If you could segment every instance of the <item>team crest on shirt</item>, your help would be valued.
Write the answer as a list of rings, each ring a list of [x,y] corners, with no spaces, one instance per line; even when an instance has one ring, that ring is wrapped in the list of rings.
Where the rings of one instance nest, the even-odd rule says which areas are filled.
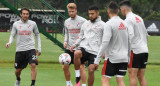
[[[28,29],[31,27],[31,23],[28,27]]]
[[[89,27],[89,23],[86,27],[88,28]]]
[[[70,24],[68,24],[68,27],[70,27]]]
[[[97,31],[98,30],[98,26],[95,26],[94,29],[95,30]]]
[[[79,26],[81,24],[78,22],[77,26]]]
[[[19,28],[20,29],[23,27],[20,25]]]

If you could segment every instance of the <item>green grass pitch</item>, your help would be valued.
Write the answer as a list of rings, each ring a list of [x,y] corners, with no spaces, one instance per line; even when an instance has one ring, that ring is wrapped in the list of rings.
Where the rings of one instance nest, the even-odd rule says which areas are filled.
[[[42,55],[38,57],[40,62],[38,66],[37,67],[38,74],[37,75],[36,86],[65,86],[65,81],[62,69],[61,64],[56,64],[58,61],[58,57],[62,52],[63,54],[63,50],[62,50],[52,42],[45,37],[46,36],[41,35],[42,47]],[[14,68],[14,60],[16,40],[15,40],[9,49],[5,49],[5,45],[8,41],[10,33],[6,32],[0,32],[0,86],[14,86],[15,80],[16,79],[14,73],[15,69]],[[146,73],[146,77],[148,85],[149,86],[160,86],[159,80],[160,70],[160,65],[156,65],[156,64],[160,64],[160,55],[159,51],[160,47],[160,37],[158,36],[150,36],[149,39],[148,43],[149,49],[149,65],[147,66]],[[28,67],[24,70],[23,71],[21,77],[21,86],[29,86],[31,81],[30,72],[30,67],[28,64]],[[101,64],[98,71],[95,72],[95,81],[94,86],[101,86],[101,74],[102,64]],[[71,78],[72,83],[75,84],[75,78],[74,67],[72,64],[70,70],[72,75]],[[116,82],[115,77],[113,77],[110,82],[111,86],[117,86]],[[126,84],[126,86],[130,86],[129,85],[128,73],[127,73],[124,79]],[[58,35],[58,36],[63,42],[63,38],[62,35]],[[87,69],[86,67],[86,71],[87,73]]]

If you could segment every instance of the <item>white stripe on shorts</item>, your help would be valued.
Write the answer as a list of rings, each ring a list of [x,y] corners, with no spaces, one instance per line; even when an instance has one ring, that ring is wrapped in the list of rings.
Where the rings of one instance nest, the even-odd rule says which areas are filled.
[[[125,76],[119,75],[115,75],[116,77],[123,78]]]
[[[111,76],[105,75],[101,75],[109,78],[111,78]]]

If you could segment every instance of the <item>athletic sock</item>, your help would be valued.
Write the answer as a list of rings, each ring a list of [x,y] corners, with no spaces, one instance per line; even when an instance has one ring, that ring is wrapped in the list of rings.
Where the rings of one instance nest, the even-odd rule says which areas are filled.
[[[17,80],[20,81],[21,80],[20,77],[17,77]]]
[[[76,76],[76,77],[80,77],[80,70],[75,70]]]
[[[67,85],[71,85],[71,81],[66,81],[66,85],[69,86]]]
[[[82,84],[82,86],[86,86],[86,84]]]
[[[35,84],[35,80],[32,80],[31,86],[34,86]]]

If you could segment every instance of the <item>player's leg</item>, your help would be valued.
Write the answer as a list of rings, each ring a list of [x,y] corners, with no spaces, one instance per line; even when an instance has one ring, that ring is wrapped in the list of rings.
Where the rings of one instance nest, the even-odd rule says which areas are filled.
[[[88,86],[93,86],[94,80],[94,74],[95,68],[94,64],[90,64],[88,68],[88,76],[89,74],[88,79]]]
[[[86,79],[87,77],[85,69],[85,64],[81,64],[80,69],[80,73],[82,82],[82,86],[86,86]]]
[[[109,83],[109,82],[111,78],[114,74],[114,70],[113,65],[109,62],[109,58],[108,60],[105,60],[103,65],[102,72],[102,78],[101,83],[102,81],[102,86],[110,86]],[[111,71],[111,69],[112,69],[112,70]]]
[[[116,66],[118,70],[117,69],[118,72],[116,74],[116,79],[118,86],[125,86],[124,79],[122,78],[126,75],[128,63],[127,62],[125,63],[119,63],[115,64],[115,68]]]
[[[108,77],[104,75],[102,77],[101,83],[102,81],[102,86],[111,86],[109,85],[110,77]]]
[[[116,79],[118,86],[125,86],[124,80],[123,77],[116,77]]]
[[[37,74],[36,65],[37,64],[34,63],[30,64],[31,68],[31,77],[32,81],[31,86],[34,86],[35,84],[36,76]]]
[[[63,71],[64,71],[64,75],[66,80],[66,84],[67,86],[71,86],[71,82],[70,78],[71,74],[70,75],[69,65],[62,65]]]
[[[37,74],[36,65],[38,65],[38,62],[35,49],[31,49],[33,50],[29,50],[25,53],[27,53],[27,58],[30,65],[31,71],[31,78],[32,82],[31,80],[31,86],[35,86],[35,83]]]
[[[25,67],[26,69],[26,67],[28,63],[29,62],[25,60],[25,52],[16,52],[15,61],[15,66],[14,64],[16,71],[15,69],[15,73],[16,79],[15,86],[20,86],[20,85],[21,77],[20,79],[21,72]]]
[[[132,50],[131,55],[131,59],[130,60],[128,72],[129,72],[129,78],[130,86],[137,86],[137,76],[139,68],[141,64],[140,58],[141,58],[139,54],[134,54]]]
[[[137,78],[138,70],[140,69],[136,68],[130,68],[128,69],[129,73],[129,78],[130,86],[137,86]]]
[[[145,78],[145,69],[139,69],[138,74],[137,76],[140,84],[140,86],[147,86],[147,82]]]
[[[89,74],[88,79],[88,86],[93,86],[94,80],[94,73],[95,69],[96,69],[94,65],[94,61],[96,57],[96,55],[92,54],[89,53],[88,58],[88,66],[89,64],[88,71],[88,76]]]
[[[76,76],[76,82],[75,86],[80,86],[80,68],[82,55],[82,51],[80,50],[76,50],[74,53],[74,64]]]
[[[147,86],[147,82],[145,78],[145,69],[147,64],[148,58],[148,53],[142,53],[141,55],[141,59],[142,63],[141,61],[141,66],[138,72],[138,75],[137,75],[140,85],[141,86]]]
[[[72,86],[71,79],[70,80],[71,74],[69,68],[70,64],[73,64],[74,60],[74,52],[72,52],[69,50],[65,50],[65,53],[68,53],[71,57],[71,62],[68,66],[68,64],[62,65],[62,68],[64,72],[64,74],[66,81],[66,86]]]
[[[24,69],[19,68],[15,70],[16,79],[15,86],[19,86],[20,84],[20,82],[21,78],[20,80],[21,71]]]

